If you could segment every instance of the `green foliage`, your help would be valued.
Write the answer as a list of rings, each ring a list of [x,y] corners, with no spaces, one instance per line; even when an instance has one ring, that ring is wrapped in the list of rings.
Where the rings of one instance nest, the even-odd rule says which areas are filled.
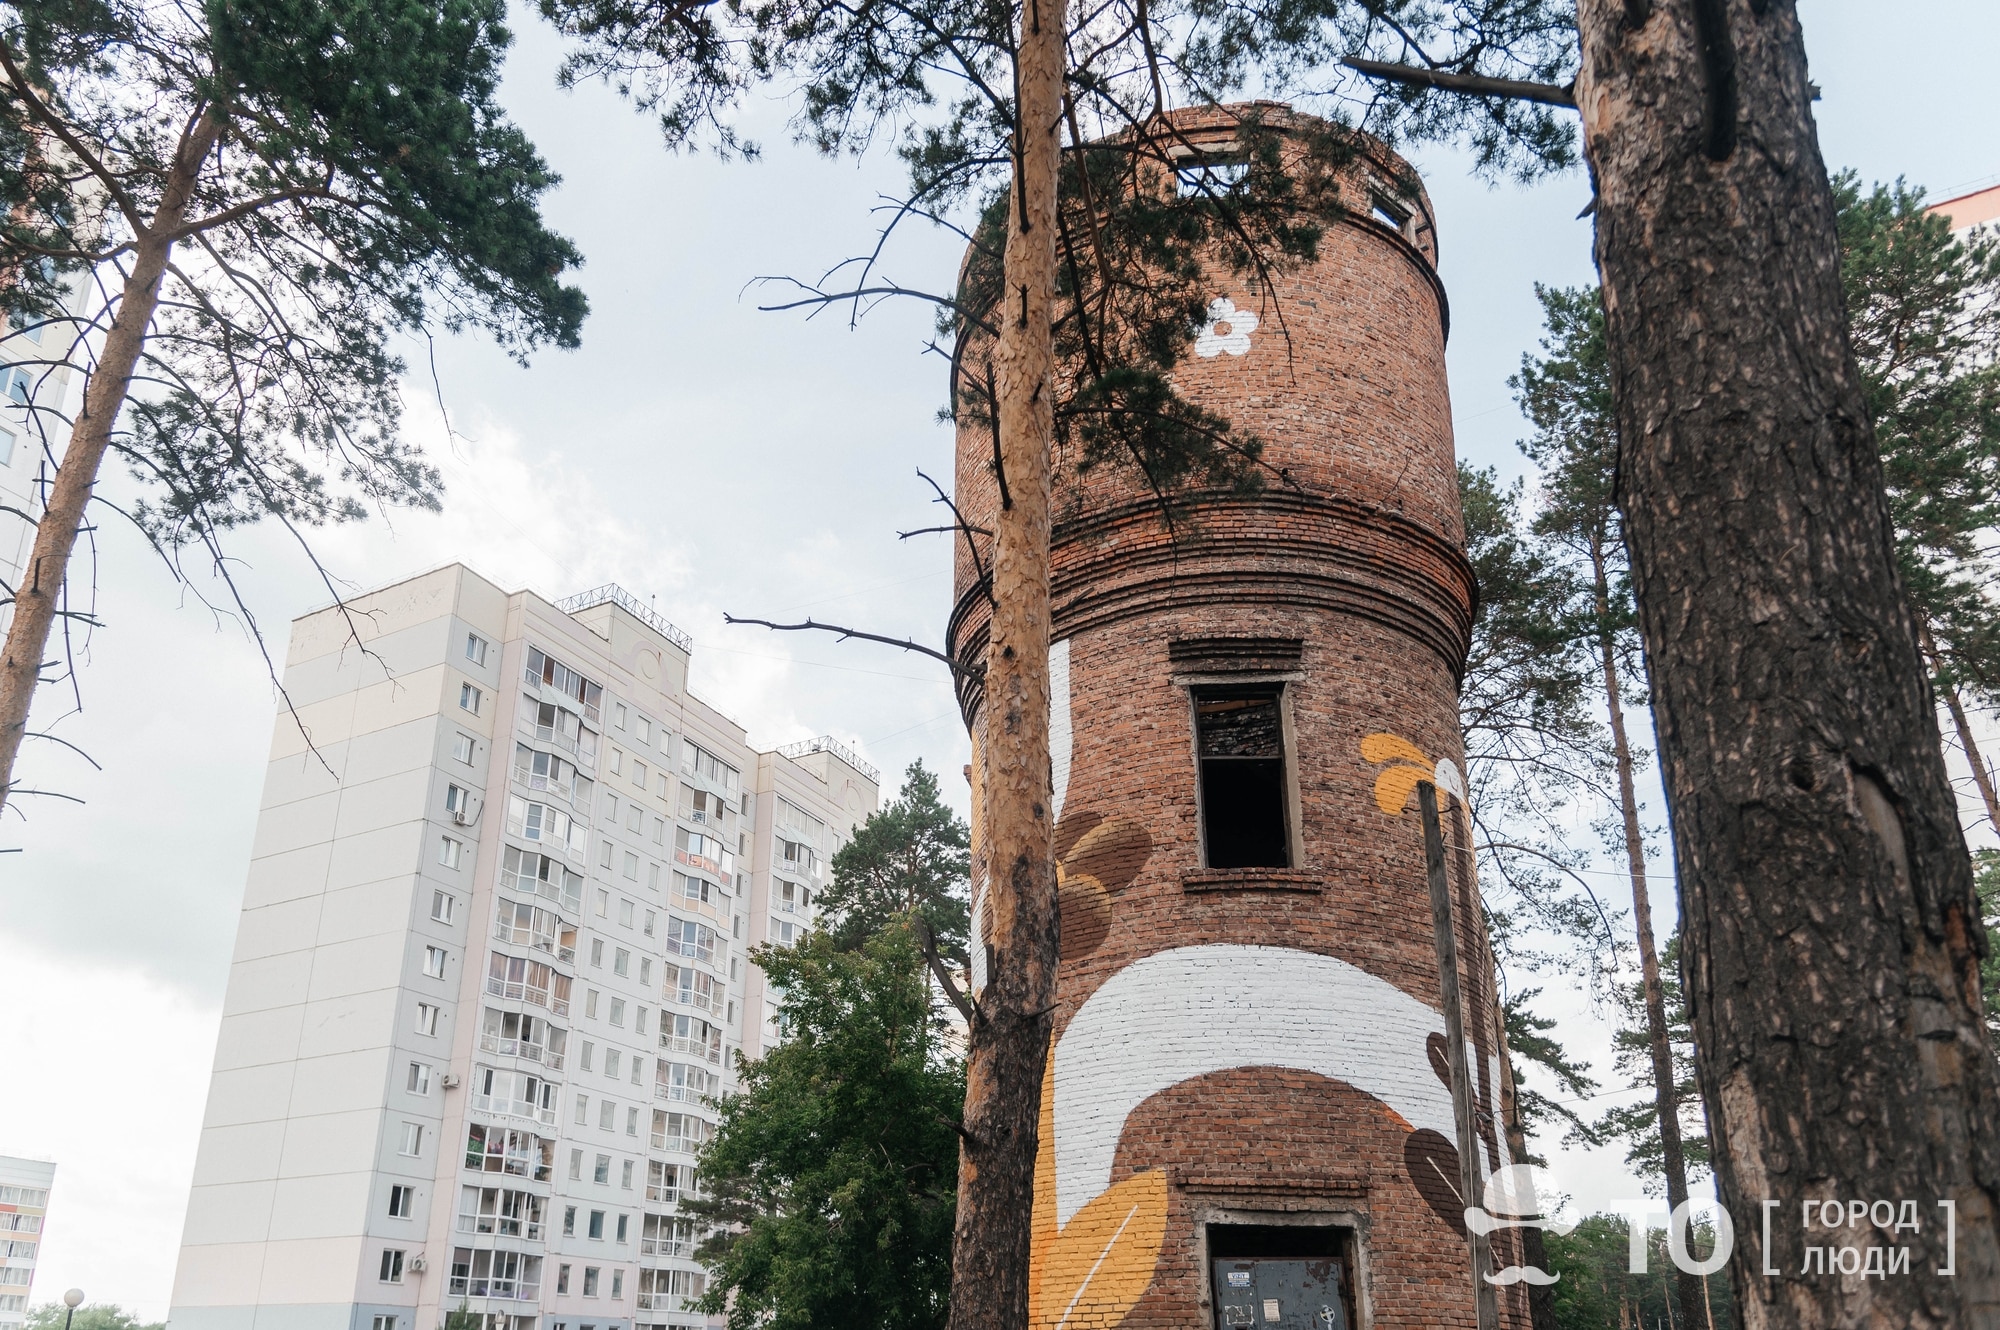
[[[1626,1327],[1665,1327],[1674,1313],[1669,1309],[1674,1272],[1663,1229],[1651,1229],[1646,1240],[1647,1257],[1645,1273],[1629,1273],[1629,1230],[1626,1218],[1598,1213],[1583,1218],[1570,1235],[1544,1234],[1547,1268],[1559,1277],[1552,1287],[1556,1330],[1622,1330]],[[1704,1280],[1715,1330],[1735,1330],[1738,1323],[1730,1283],[1721,1272]],[[1694,1257],[1704,1257],[1712,1251],[1713,1229],[1699,1215],[1690,1223],[1689,1248]],[[1705,1330],[1710,1320],[1704,1315],[1694,1323]]]
[[[1557,1022],[1535,1014],[1528,1005],[1542,990],[1531,989],[1510,994],[1502,1006],[1508,1050],[1516,1062],[1516,1104],[1523,1130],[1533,1135],[1561,1123],[1566,1127],[1564,1142],[1590,1146],[1601,1143],[1597,1130],[1566,1103],[1554,1099],[1521,1083],[1519,1072],[1523,1063],[1537,1067],[1551,1077],[1557,1089],[1574,1099],[1586,1099],[1599,1088],[1585,1067],[1576,1062],[1553,1035]]]
[[[742,1068],[742,1090],[722,1105],[720,1126],[699,1157],[705,1197],[684,1203],[688,1212],[717,1228],[699,1252],[713,1275],[701,1309],[728,1317],[733,1330],[933,1330],[944,1325],[948,1303],[958,1155],[957,1117],[964,1092],[964,1068],[948,1029],[934,1014],[919,949],[910,929],[893,925],[845,950],[827,932],[810,933],[796,948],[762,947],[751,953],[781,997],[787,1040]]]
[[[35,345],[11,344],[33,364],[89,369],[94,335],[108,326],[136,252],[172,241],[173,260],[113,446],[147,487],[136,517],[149,536],[169,552],[194,542],[218,557],[217,534],[267,515],[294,524],[351,520],[384,505],[438,506],[440,477],[400,435],[398,337],[477,327],[520,357],[542,343],[575,346],[586,301],[562,276],[581,261],[573,246],[542,223],[539,199],[557,180],[496,102],[506,31],[503,0],[216,0],[197,6],[127,0],[58,0],[0,10],[0,203],[0,271],[33,273],[14,305],[52,320]],[[156,226],[177,163],[194,168],[185,219]],[[52,455],[68,426],[39,400],[31,415]],[[219,131],[210,151],[191,148],[205,128]]]
[[[1619,988],[1618,998],[1621,1020],[1613,1039],[1615,1065],[1631,1089],[1644,1093],[1627,1105],[1610,1109],[1593,1128],[1599,1139],[1623,1140],[1628,1146],[1627,1161],[1653,1192],[1665,1194],[1665,1176],[1650,1037],[1642,982],[1636,980]],[[1694,1063],[1694,1042],[1681,981],[1679,934],[1669,935],[1660,961],[1661,981],[1683,1150],[1691,1183],[1710,1168],[1711,1146]]]
[[[2000,525],[2000,280],[2000,240],[1988,236],[1967,243],[1954,238],[1945,219],[1926,212],[1922,191],[1898,183],[1865,191],[1850,170],[1833,180],[1842,250],[1842,273],[1853,341],[1877,435],[1902,575],[1927,636],[1926,651],[1940,686],[1971,693],[1989,705],[2000,704],[2000,604],[1994,597],[1997,571],[1990,560],[1991,532]]]
[[[29,1312],[25,1321],[25,1330],[164,1330],[164,1322],[146,1323],[114,1303],[86,1303],[78,1307],[66,1323],[67,1307],[57,1300],[36,1305]]]
[[[1475,470],[1460,463],[1458,480],[1478,600],[1460,704],[1469,786],[1491,932],[1500,957],[1536,969],[1554,966],[1600,979],[1616,949],[1611,919],[1579,872],[1587,857],[1567,846],[1570,801],[1603,789],[1609,779],[1610,755],[1606,734],[1593,709],[1593,670],[1578,648],[1570,613],[1574,582],[1544,538],[1529,527],[1522,512],[1523,485],[1501,486],[1493,469]]]
[[[967,890],[969,871],[969,829],[941,799],[938,778],[919,759],[908,767],[898,797],[869,817],[832,859],[832,882],[819,897],[828,932],[839,949],[853,951],[887,930],[911,921],[922,921],[940,958],[955,968],[965,968],[969,913]]]
[[[1988,947],[1981,969],[1983,1014],[1996,1054],[2000,1054],[2000,850],[1990,849],[1978,850],[1974,856],[1975,880],[1979,907]]]

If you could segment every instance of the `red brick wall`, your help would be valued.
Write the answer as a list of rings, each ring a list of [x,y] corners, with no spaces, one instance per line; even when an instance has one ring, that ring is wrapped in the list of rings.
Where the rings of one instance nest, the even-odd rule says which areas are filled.
[[[1135,961],[1174,949],[1239,945],[1329,956],[1437,1012],[1438,974],[1415,798],[1398,814],[1380,806],[1376,781],[1388,764],[1362,757],[1367,735],[1393,733],[1429,758],[1462,762],[1456,703],[1474,597],[1456,488],[1444,363],[1445,313],[1426,198],[1406,239],[1368,216],[1368,182],[1400,167],[1372,142],[1347,183],[1355,215],[1323,237],[1319,262],[1252,293],[1243,282],[1216,291],[1259,314],[1248,354],[1189,359],[1175,374],[1184,391],[1265,439],[1267,460],[1287,474],[1257,498],[1199,503],[1193,524],[1171,534],[1129,476],[1066,480],[1054,553],[1055,633],[1069,642],[1072,760],[1057,833],[1065,906],[1056,1075],[1044,1131],[1106,1094],[1089,1071],[1095,1054],[1061,1042],[1083,1004]],[[1057,1215],[1038,1191],[1040,1325],[1210,1325],[1199,1215],[1320,1215],[1360,1229],[1363,1325],[1417,1329],[1474,1325],[1465,1242],[1413,1188],[1405,1153],[1414,1124],[1380,1098],[1305,1065],[1358,1066],[1413,1089],[1382,1092],[1408,1107],[1440,1094],[1421,1038],[1378,1011],[1318,1012],[1244,967],[1242,984],[1196,1000],[1161,1029],[1135,1017],[1128,1038],[1167,1047],[1212,1008],[1217,1030],[1256,1028],[1267,1058],[1295,1044],[1301,1065],[1220,1067],[1152,1093],[1117,1122],[1090,1127],[1118,1133],[1110,1185],[1155,1169],[1167,1176],[1165,1227],[1148,1280],[1141,1257],[1121,1284],[1112,1260],[1088,1285],[1082,1244],[1056,1245]],[[1290,873],[1201,870],[1190,701],[1181,678],[1209,671],[1199,660],[1169,660],[1170,642],[1203,638],[1301,639],[1297,663],[1265,662],[1287,680],[1303,861]],[[1486,1107],[1497,1108],[1491,961],[1456,857],[1460,950]],[[959,437],[957,497],[970,522],[984,526],[997,503],[987,435],[969,426]],[[986,615],[962,547],[951,639],[958,650],[979,649]],[[1043,1141],[1043,1192],[1055,1186],[1061,1152]],[[1502,1298],[1509,1325],[1526,1321],[1519,1289]],[[1106,1078],[1121,1075],[1118,1049],[1105,1049]],[[1346,1041],[1315,1064],[1308,1050]]]

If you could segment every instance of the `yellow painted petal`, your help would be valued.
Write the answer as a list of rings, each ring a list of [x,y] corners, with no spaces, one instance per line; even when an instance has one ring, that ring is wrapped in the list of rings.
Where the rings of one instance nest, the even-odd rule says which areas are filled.
[[[1376,801],[1382,810],[1392,816],[1400,816],[1407,804],[1409,797],[1419,782],[1430,778],[1430,771],[1400,764],[1386,769],[1378,775],[1374,787]]]
[[[1166,1228],[1168,1185],[1164,1171],[1153,1170],[1135,1175],[1099,1194],[1079,1211],[1048,1247],[1041,1263],[1034,1330],[1073,1330],[1116,1325],[1144,1294],[1153,1280]]]
[[[1431,766],[1431,760],[1413,744],[1397,735],[1383,732],[1367,735],[1361,742],[1360,751],[1364,760],[1370,763],[1378,763],[1396,760],[1411,762],[1428,770]]]

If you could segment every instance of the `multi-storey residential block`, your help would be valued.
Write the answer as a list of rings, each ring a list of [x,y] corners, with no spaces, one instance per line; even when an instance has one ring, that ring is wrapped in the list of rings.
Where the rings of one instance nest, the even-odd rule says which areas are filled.
[[[748,747],[743,728],[688,692],[689,639],[613,587],[552,603],[449,566],[296,621],[284,683],[299,720],[278,718],[170,1315],[174,1330],[435,1330],[444,1322],[490,1330],[632,1330],[703,1325],[683,1304],[704,1290],[695,1227],[680,1209],[740,1051],[754,1058],[779,1031],[748,947],[805,922],[832,853],[877,803],[876,773],[828,739],[765,754]]]
[[[53,1163],[0,1155],[0,1330],[18,1330],[26,1318],[55,1169]]]

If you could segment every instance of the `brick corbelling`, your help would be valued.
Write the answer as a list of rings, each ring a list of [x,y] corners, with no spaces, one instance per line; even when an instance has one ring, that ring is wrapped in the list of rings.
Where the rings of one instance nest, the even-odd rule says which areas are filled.
[[[1351,501],[1282,491],[1199,506],[1184,537],[1176,539],[1147,504],[1131,504],[1059,533],[1054,551],[1052,636],[1058,639],[1175,609],[1229,605],[1330,609],[1364,618],[1399,631],[1437,655],[1456,680],[1462,675],[1477,595],[1472,570],[1461,549],[1422,524]],[[947,627],[947,646],[960,660],[983,657],[990,606],[976,587],[961,598]],[[960,680],[960,704],[969,724],[975,723],[981,694],[976,678]]]

